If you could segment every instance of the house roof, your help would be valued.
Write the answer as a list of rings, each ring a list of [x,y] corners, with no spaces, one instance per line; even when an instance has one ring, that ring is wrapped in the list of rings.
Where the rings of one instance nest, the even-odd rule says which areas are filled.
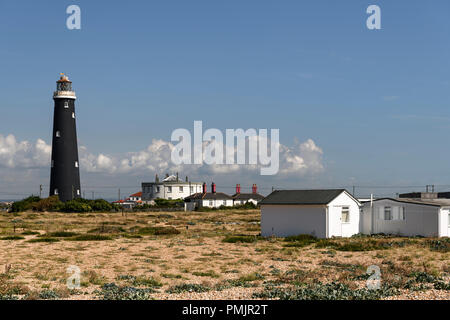
[[[261,200],[265,198],[261,194],[255,193],[238,193],[236,194],[235,194],[231,197],[235,200],[248,200],[252,199],[260,201]]]
[[[384,200],[389,200],[401,203],[405,203],[423,205],[434,206],[439,207],[446,206],[450,206],[450,200],[448,199],[427,199],[421,200],[423,199],[407,198],[398,198],[400,199],[384,197],[386,198],[379,198],[372,201],[374,202]],[[367,201],[363,203],[370,203],[370,201]]]
[[[142,197],[142,192],[138,192],[136,193],[135,193],[129,196],[132,197]]]
[[[329,203],[338,196],[345,191],[355,202],[359,203],[357,199],[356,199],[344,189],[311,189],[309,190],[278,190],[274,191],[260,202],[260,204],[298,205],[325,205]]]
[[[232,200],[232,197],[224,193],[220,192],[215,192],[217,193],[196,193],[192,195],[185,198],[185,201],[196,200],[202,199],[205,200]]]

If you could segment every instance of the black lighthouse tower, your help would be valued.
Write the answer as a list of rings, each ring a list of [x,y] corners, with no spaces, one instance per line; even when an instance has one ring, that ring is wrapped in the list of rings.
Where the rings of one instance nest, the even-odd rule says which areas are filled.
[[[53,95],[54,103],[54,114],[51,165],[50,190],[50,196],[58,195],[60,200],[65,202],[80,197],[81,194],[80,185],[79,164],[75,115],[75,102],[76,98],[75,93],[72,89],[72,82],[62,73],[60,78],[57,82],[57,88]]]

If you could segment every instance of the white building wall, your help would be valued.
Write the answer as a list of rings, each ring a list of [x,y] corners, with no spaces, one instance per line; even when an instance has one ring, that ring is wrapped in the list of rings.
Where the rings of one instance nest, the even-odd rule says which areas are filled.
[[[450,237],[450,208],[441,208],[440,212],[439,213],[439,236],[442,237]]]
[[[370,202],[364,204],[364,215],[363,232],[367,234],[374,233],[396,234],[402,236],[416,236],[435,237],[439,235],[439,215],[440,209],[439,207],[395,201],[387,199],[385,200],[373,201],[372,217],[370,217],[371,208],[370,207]],[[384,220],[383,215],[385,206],[394,207],[404,207],[405,213],[405,220]]]
[[[328,237],[334,237],[332,236],[343,237],[349,237],[360,232],[360,208],[358,203],[351,197],[347,193],[343,192],[341,194],[328,204]],[[348,207],[350,216],[348,223],[341,221],[342,213],[342,207]]]
[[[202,206],[204,207],[217,208],[223,205],[224,206],[233,206],[233,200],[207,200],[203,199],[202,202]]]
[[[143,185],[143,197],[142,195],[143,200],[153,200],[157,198],[168,199],[182,199],[196,193],[202,192],[202,183],[188,183],[184,182],[176,183],[167,183],[161,182],[148,185]],[[180,189],[181,186],[182,192]]]
[[[326,237],[326,206],[313,206],[291,205],[261,205],[261,234],[265,237],[272,236],[283,237],[302,234],[311,234],[322,239]]]

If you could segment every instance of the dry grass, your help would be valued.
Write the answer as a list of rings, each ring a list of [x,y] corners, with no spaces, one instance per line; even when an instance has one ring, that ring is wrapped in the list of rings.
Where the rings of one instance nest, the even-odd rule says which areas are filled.
[[[381,276],[385,283],[406,283],[410,274],[419,271],[442,277],[448,276],[450,252],[431,250],[427,243],[428,239],[410,239],[394,238],[378,239],[376,243],[366,238],[331,240],[339,245],[319,245],[315,242],[298,239],[290,242],[283,239],[264,239],[259,236],[259,210],[245,211],[227,211],[209,212],[129,213],[124,217],[119,213],[72,214],[58,213],[34,213],[28,212],[17,215],[1,214],[0,219],[0,247],[0,297],[8,298],[9,293],[25,299],[98,299],[102,285],[113,282],[120,286],[133,286],[139,288],[150,288],[152,297],[158,299],[252,299],[254,292],[260,292],[268,284],[284,287],[310,283],[338,281],[352,288],[365,286],[364,274],[369,265],[378,265],[381,269]],[[73,264],[81,269],[81,290],[68,290],[65,284],[69,275],[66,270]],[[449,291],[441,290],[438,297],[450,299]],[[400,297],[410,298],[403,290]],[[370,250],[358,250],[370,245]],[[387,247],[380,250],[379,245]]]

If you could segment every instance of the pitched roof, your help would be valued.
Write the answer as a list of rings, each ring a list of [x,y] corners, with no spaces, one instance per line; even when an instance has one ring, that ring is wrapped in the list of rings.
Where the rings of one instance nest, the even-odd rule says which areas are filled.
[[[260,204],[283,204],[287,205],[291,204],[310,205],[326,205],[334,199],[343,192],[347,191],[344,189],[319,189],[315,190],[278,190],[274,191],[260,202]],[[359,202],[358,201],[352,197],[355,201]]]
[[[217,193],[196,193],[192,195],[185,198],[186,201],[202,199],[205,200],[232,200],[232,197],[224,193],[220,192],[215,192]]]
[[[265,198],[261,194],[255,193],[238,193],[236,194],[235,194],[231,197],[235,200],[247,200],[252,199],[260,201],[261,200]]]
[[[446,206],[450,206],[450,200],[448,199],[418,199],[412,198],[414,199],[408,198],[397,198],[399,199],[384,197],[386,198],[382,198],[374,199],[373,202],[384,200],[388,200],[401,203],[406,203],[431,206],[439,207]],[[365,201],[364,204],[369,203],[371,202],[369,201]]]
[[[138,192],[136,193],[135,193],[129,196],[132,197],[142,197],[142,192]]]

